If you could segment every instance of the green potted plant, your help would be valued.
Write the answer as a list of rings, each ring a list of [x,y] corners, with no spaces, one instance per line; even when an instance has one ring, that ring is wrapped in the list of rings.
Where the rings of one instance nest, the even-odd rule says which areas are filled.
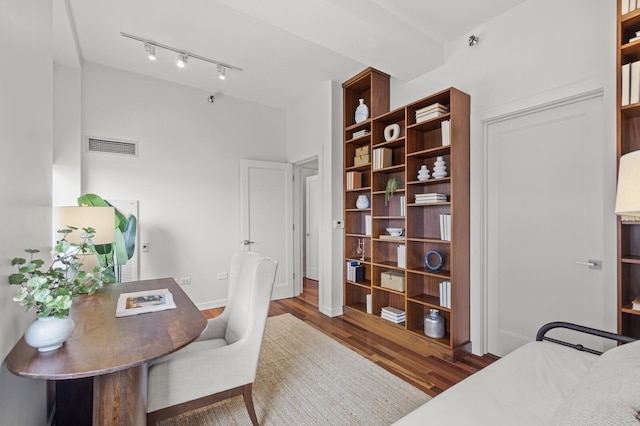
[[[385,206],[389,204],[388,203],[393,196],[394,192],[400,187],[401,183],[400,179],[398,178],[389,178],[387,181],[385,189]]]
[[[52,263],[47,269],[43,269],[45,261],[33,257],[40,251],[36,249],[26,249],[25,252],[29,254],[29,259],[17,257],[12,260],[12,264],[18,268],[18,272],[10,275],[8,280],[10,285],[16,285],[20,287],[13,299],[28,310],[35,309],[37,319],[27,330],[24,337],[27,343],[42,352],[58,349],[73,331],[74,323],[68,315],[74,298],[81,294],[94,294],[107,280],[102,275],[103,268],[97,266],[89,271],[84,270],[83,264],[87,256],[96,254],[92,239],[96,230],[92,228],[83,228],[82,242],[78,244],[67,241],[65,237],[76,229],[69,227],[57,232],[64,235],[56,244],[53,250],[54,255]]]
[[[96,252],[101,266],[105,268],[105,274],[114,281],[120,282],[121,268],[124,265],[132,258],[135,252],[135,244],[137,228],[137,219],[133,214],[126,216],[109,202],[98,195],[94,194],[84,194],[78,198],[78,206],[106,207],[114,207],[116,219],[115,224],[116,241],[112,244],[96,245]]]

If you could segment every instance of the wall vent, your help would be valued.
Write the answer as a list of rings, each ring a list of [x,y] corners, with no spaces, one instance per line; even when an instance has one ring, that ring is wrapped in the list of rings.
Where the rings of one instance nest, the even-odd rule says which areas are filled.
[[[88,152],[93,152],[106,153],[130,156],[134,157],[138,156],[137,142],[110,140],[89,137],[87,148]]]

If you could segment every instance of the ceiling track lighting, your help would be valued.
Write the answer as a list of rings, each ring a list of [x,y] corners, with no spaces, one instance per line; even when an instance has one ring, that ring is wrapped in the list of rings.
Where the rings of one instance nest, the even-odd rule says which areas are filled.
[[[121,33],[122,36],[136,40],[144,43],[145,50],[149,59],[154,61],[156,58],[155,51],[156,47],[178,53],[178,57],[177,66],[181,68],[185,68],[188,58],[194,58],[202,61],[211,63],[217,66],[219,77],[222,80],[226,79],[226,69],[240,71],[243,69],[226,63],[208,58],[186,51],[182,50],[150,40],[122,32]]]
[[[178,55],[177,66],[180,68],[184,68],[186,65],[188,59],[188,55],[181,53],[179,54]]]
[[[147,56],[149,60],[155,61],[156,59],[155,50],[155,46],[152,45],[148,43],[145,43],[145,51],[147,52]]]

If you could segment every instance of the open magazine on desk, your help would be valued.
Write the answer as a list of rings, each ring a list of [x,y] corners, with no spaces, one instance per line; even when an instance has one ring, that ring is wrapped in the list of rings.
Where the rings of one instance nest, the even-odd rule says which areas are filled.
[[[124,293],[120,294],[117,305],[116,313],[116,317],[121,317],[151,312],[161,311],[170,309],[174,309],[177,307],[173,299],[173,296],[168,289],[151,290],[138,292]]]

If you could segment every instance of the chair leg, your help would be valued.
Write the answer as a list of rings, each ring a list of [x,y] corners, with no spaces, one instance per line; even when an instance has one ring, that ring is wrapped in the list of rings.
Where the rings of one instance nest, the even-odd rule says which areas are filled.
[[[259,425],[254,407],[252,397],[252,382],[243,386],[243,399],[249,415],[252,422],[253,426],[259,426]]]

